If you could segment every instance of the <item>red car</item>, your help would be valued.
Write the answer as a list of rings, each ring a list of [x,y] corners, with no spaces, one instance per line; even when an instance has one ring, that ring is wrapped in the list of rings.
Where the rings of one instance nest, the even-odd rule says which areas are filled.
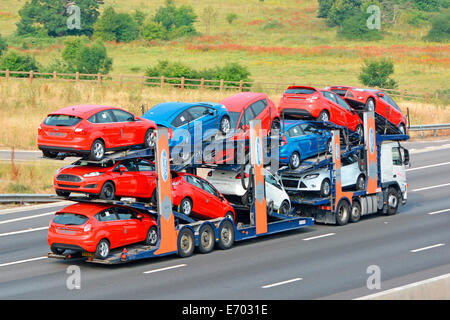
[[[354,108],[362,110],[375,111],[377,120],[379,127],[383,128],[386,120],[402,134],[406,134],[407,121],[401,110],[391,97],[386,93],[380,90],[372,89],[362,89],[354,87],[342,86],[333,86],[328,88],[342,97]]]
[[[315,119],[323,121],[328,121],[341,126],[348,127],[350,131],[357,132],[361,137],[363,134],[363,125],[359,116],[351,107],[348,103],[332,91],[303,86],[290,86],[284,93],[280,101],[278,108],[280,115],[291,118],[296,118]]]
[[[138,117],[122,109],[115,107],[92,105],[78,105],[60,109],[48,115],[38,128],[38,136],[37,140],[38,146],[45,157],[55,158],[59,152],[87,156],[92,160],[98,161],[103,159],[104,155],[108,151],[120,150],[129,148],[133,146],[141,146],[150,147],[154,144],[153,137],[156,127],[155,123],[149,120]]]
[[[155,246],[158,240],[157,227],[157,223],[153,217],[128,207],[103,204],[87,203],[78,203],[69,206],[55,213],[48,230],[48,243],[53,253],[58,254],[62,254],[67,250],[72,250],[78,252],[85,252],[93,254],[98,258],[103,259],[107,258],[111,249],[135,243],[144,242],[148,245]]]
[[[79,160],[71,165],[63,167],[57,171],[54,177],[54,187],[57,195],[67,197],[73,192],[90,194],[94,197],[110,200],[122,197],[130,197],[147,200],[154,196],[154,191],[156,187],[156,178],[155,165],[150,161],[145,159],[137,158],[118,161],[109,160],[102,162],[94,162],[86,160]]]
[[[224,217],[229,218],[235,221],[235,213],[233,208],[220,192],[207,181],[197,176],[186,173],[173,173],[172,184],[172,201],[174,206],[178,207],[178,211],[188,216],[192,214],[200,218],[212,219],[215,218]]]

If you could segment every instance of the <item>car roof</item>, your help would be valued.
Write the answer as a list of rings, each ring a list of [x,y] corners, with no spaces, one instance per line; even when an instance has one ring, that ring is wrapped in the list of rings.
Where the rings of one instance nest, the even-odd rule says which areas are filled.
[[[165,119],[169,119],[175,114],[182,110],[195,106],[209,106],[214,107],[220,104],[209,102],[164,102],[166,103],[161,103],[154,106],[143,115],[143,117],[148,119],[154,117],[162,117]]]
[[[94,105],[85,104],[81,105],[77,105],[65,107],[50,113],[50,115],[59,114],[74,116],[85,118],[87,118],[96,113],[104,110],[111,109],[115,109],[124,110],[122,109],[117,107],[101,105]]]
[[[71,205],[60,210],[56,213],[70,213],[79,214],[87,216],[93,216],[102,210],[107,209],[113,207],[115,207],[115,205],[108,204],[94,203],[77,203],[72,205]]]
[[[267,98],[266,94],[262,93],[252,92],[242,92],[226,98],[219,102],[224,105],[225,105],[229,112],[239,112],[243,110],[243,108],[251,102],[258,99]]]

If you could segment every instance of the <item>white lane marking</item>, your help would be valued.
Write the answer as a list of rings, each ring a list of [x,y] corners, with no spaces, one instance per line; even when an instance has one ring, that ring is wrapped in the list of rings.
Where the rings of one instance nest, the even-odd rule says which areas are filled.
[[[3,263],[5,264],[0,264],[0,267],[3,267],[18,264],[29,262],[45,259],[47,259],[47,256],[42,256],[44,257],[39,257],[23,260],[13,262]]]
[[[447,149],[449,149],[450,147],[449,145],[444,145],[442,146],[438,146],[428,147],[421,149],[414,149],[414,148],[410,150],[410,154],[417,154],[429,152],[442,150]]]
[[[40,217],[45,216],[52,215],[56,212],[53,211],[53,212],[46,213],[35,215],[24,217],[18,218],[2,221],[0,221],[0,224],[4,224],[14,222],[26,220]]]
[[[329,234],[325,234],[317,236],[306,238],[305,238],[301,240],[307,241],[321,238],[331,236],[336,234],[334,233],[327,233]]]
[[[179,264],[181,265],[177,265],[163,268],[147,271],[143,272],[144,274],[148,274],[157,272],[164,271],[177,268],[184,267],[188,265],[186,264]]]
[[[37,205],[23,206],[14,208],[4,209],[0,210],[0,215],[14,213],[19,212],[36,210],[41,209],[67,205],[74,203],[70,201],[62,201],[58,202],[49,204],[41,204]]]
[[[427,190],[437,188],[443,187],[450,186],[450,183],[446,183],[446,184],[437,185],[433,186],[425,187],[412,190],[412,192],[415,192]]]
[[[373,294],[353,299],[356,300],[364,300],[377,298],[386,295],[396,292],[409,289],[426,284],[433,282],[442,280],[447,278],[450,277],[450,273],[448,274],[447,274],[432,278],[417,282],[398,287]]]
[[[413,253],[414,253],[422,251],[427,250],[438,247],[446,245],[444,243],[440,243],[435,245],[434,245],[421,248],[412,250],[409,251]]]
[[[264,289],[273,287],[282,285],[298,281],[303,280],[302,278],[296,278],[292,279],[280,282],[267,285],[260,287]]]
[[[0,237],[12,235],[14,235],[18,234],[31,232],[44,230],[50,228],[47,226],[45,227],[31,228],[29,229],[16,231],[0,234]]]
[[[443,209],[445,210],[441,210],[427,213],[428,215],[432,215],[446,212],[450,212],[450,209]]]
[[[407,172],[412,171],[424,169],[435,167],[439,166],[448,165],[450,164],[450,162],[443,162],[445,163],[441,163],[430,165],[414,168],[406,169]]]

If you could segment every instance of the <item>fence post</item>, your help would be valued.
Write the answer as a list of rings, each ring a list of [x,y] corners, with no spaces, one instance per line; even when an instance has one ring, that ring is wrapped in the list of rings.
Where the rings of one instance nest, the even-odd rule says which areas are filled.
[[[101,74],[99,73],[97,73],[97,83],[100,87],[101,83]]]
[[[124,87],[123,86],[123,76],[121,73],[120,78],[120,88]]]
[[[29,78],[30,84],[31,84],[33,80],[33,76],[34,72],[33,70],[30,70],[29,74]]]
[[[200,83],[201,86],[202,91],[204,88],[204,78],[201,78],[201,85]]]
[[[223,89],[224,84],[224,80],[222,79],[220,79],[220,91],[224,90]]]
[[[79,80],[79,73],[77,70],[75,79],[78,84]]]
[[[57,78],[57,74],[56,71],[53,71],[53,79],[55,82]]]
[[[6,80],[9,80],[10,75],[10,71],[8,68],[6,71]]]
[[[182,77],[181,80],[181,89],[184,90],[185,82],[185,77]]]
[[[430,95],[427,91],[426,96],[426,102],[429,103],[430,101]]]
[[[165,77],[163,76],[161,76],[161,88],[163,88],[165,80]]]
[[[400,96],[401,100],[405,100],[404,99],[405,90],[403,88],[400,93]]]
[[[243,90],[243,80],[240,80],[239,87],[239,91],[242,92]]]

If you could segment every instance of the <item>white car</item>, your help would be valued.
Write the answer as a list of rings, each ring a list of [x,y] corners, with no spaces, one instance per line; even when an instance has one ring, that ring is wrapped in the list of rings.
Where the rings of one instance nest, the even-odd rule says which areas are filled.
[[[226,197],[238,199],[238,201],[245,205],[253,202],[253,196],[251,192],[247,192],[243,185],[248,186],[249,180],[249,167],[247,166],[244,175],[244,182],[241,178],[241,173],[229,170],[213,170],[209,172],[206,178],[216,189]],[[272,175],[269,170],[264,169],[265,175],[266,199],[267,205],[270,206],[273,202],[273,210],[282,213],[286,213],[290,212],[291,204],[289,197],[284,188],[278,175]]]
[[[289,191],[303,191],[320,192],[320,195],[325,197],[329,196],[331,191],[330,174],[329,166],[313,171],[307,172],[299,177],[295,177],[288,174],[282,176],[282,180],[284,188]],[[360,170],[358,163],[358,155],[352,155],[342,159],[341,177],[342,181],[342,187],[350,187],[354,186],[357,190],[365,190],[366,177],[364,172]]]

